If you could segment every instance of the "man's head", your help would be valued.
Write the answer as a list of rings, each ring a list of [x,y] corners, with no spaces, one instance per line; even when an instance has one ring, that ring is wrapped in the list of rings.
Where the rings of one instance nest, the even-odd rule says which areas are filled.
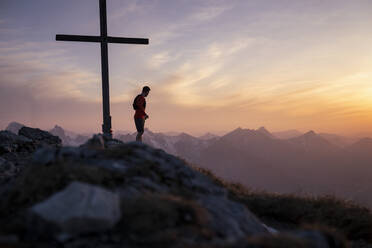
[[[149,94],[150,90],[151,89],[147,86],[144,86],[142,90],[143,97],[144,95],[145,97]]]

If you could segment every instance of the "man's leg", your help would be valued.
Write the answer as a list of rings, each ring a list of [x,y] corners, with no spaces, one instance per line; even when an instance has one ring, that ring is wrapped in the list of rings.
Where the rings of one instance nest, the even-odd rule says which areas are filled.
[[[136,141],[141,142],[142,142],[142,136],[144,132],[142,131],[143,132],[138,132],[136,137]]]
[[[141,118],[142,119],[135,119],[136,128],[138,133],[137,132],[136,141],[141,142],[142,142],[142,136],[144,132],[144,124],[145,120]]]

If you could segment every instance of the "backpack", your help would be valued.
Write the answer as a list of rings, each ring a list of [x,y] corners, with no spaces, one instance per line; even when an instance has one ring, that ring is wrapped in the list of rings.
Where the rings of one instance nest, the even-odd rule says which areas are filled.
[[[134,100],[132,106],[133,104],[133,109],[136,110],[137,110],[138,107],[136,103],[137,99],[140,95],[137,95]]]
[[[138,97],[142,95],[137,95],[134,100],[132,105],[134,110],[137,110],[138,108],[137,103],[136,102]],[[146,105],[146,101],[144,101],[144,106],[143,106],[145,109]]]

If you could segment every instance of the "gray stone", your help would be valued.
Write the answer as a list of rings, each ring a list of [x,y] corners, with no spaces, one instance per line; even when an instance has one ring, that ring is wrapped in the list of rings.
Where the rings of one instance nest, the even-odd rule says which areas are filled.
[[[99,134],[92,135],[94,136],[82,145],[79,147],[83,147],[91,149],[104,149],[105,147],[105,141],[103,135]]]
[[[110,138],[104,135],[100,134],[94,134],[92,138],[85,142],[81,147],[84,147],[92,149],[98,149],[111,148],[119,146],[125,144],[121,141],[116,139]]]
[[[224,197],[212,195],[202,195],[198,201],[199,204],[208,210],[212,217],[210,221],[210,226],[221,238],[232,242],[249,235],[263,234],[268,233],[267,229],[265,228],[256,216],[247,209],[244,205],[237,202],[232,201]]]
[[[46,131],[41,130],[37,128],[23,127],[19,130],[18,134],[28,138],[32,140],[34,142],[39,146],[46,146],[59,147],[63,144],[62,143],[61,139],[57,136],[55,136]]]
[[[0,177],[3,174],[12,174],[16,172],[16,168],[12,162],[8,161],[5,159],[1,157],[0,158]]]
[[[125,144],[122,141],[114,139],[109,140],[105,141],[105,147],[108,148],[116,147]]]
[[[100,231],[108,229],[114,226],[119,220],[121,215],[120,210],[120,205],[119,196],[115,193],[109,191],[100,187],[78,182],[73,182],[62,191],[57,193],[46,200],[32,207],[31,211],[45,219],[57,225],[65,232],[72,235],[82,233]]]
[[[9,131],[0,131],[0,154],[22,151],[32,151],[34,150],[34,146],[31,140],[25,137],[17,135]]]
[[[12,162],[0,157],[0,185],[2,185],[5,183],[6,183],[16,176],[17,172],[18,172],[17,168]],[[1,194],[1,189],[0,192]]]
[[[43,148],[39,149],[34,153],[32,158],[33,162],[42,165],[47,165],[52,163],[56,161],[56,153],[54,149],[48,148]]]

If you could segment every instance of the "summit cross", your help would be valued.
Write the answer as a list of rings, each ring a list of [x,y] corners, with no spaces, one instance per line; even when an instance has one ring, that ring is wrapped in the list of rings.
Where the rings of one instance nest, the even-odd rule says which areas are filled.
[[[89,42],[99,42],[101,45],[101,66],[102,78],[103,116],[103,120],[102,131],[105,136],[112,137],[111,122],[110,110],[109,89],[109,80],[108,57],[108,43],[135,44],[140,44],[145,45],[149,44],[149,39],[143,38],[135,38],[115,37],[107,36],[107,25],[106,4],[106,0],[99,0],[100,18],[100,36],[90,36],[74,35],[56,34],[56,41],[66,41]]]

